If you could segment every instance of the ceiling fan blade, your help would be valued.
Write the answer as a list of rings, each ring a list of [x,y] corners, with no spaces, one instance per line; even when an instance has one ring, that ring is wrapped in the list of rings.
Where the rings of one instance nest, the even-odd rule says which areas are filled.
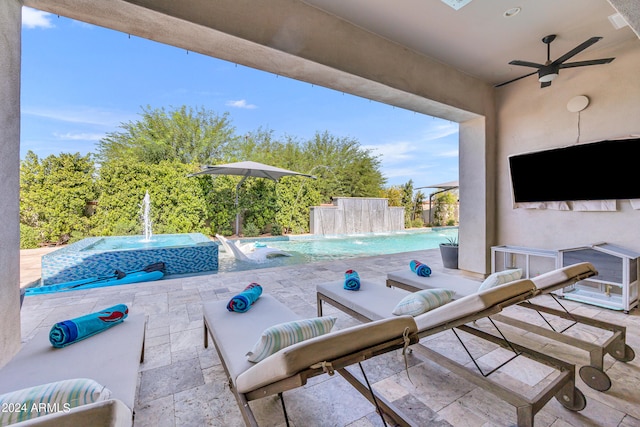
[[[552,62],[552,65],[556,65],[560,64],[581,52],[595,43],[602,39],[602,37],[593,37],[589,39],[563,55]]]
[[[551,86],[551,81],[547,82],[542,82],[540,87],[543,88],[550,86]]]
[[[508,63],[511,65],[515,65],[531,67],[535,68],[539,68],[544,66],[543,64],[533,63],[533,62],[517,60],[514,60]]]
[[[615,58],[602,58],[604,59],[590,60],[577,62],[561,64],[560,63],[559,68],[570,68],[577,67],[594,65],[605,64],[612,62]]]
[[[521,76],[506,82],[504,82],[494,86],[495,88],[500,87],[516,81],[532,75],[537,73],[537,71],[534,71],[534,72]]]

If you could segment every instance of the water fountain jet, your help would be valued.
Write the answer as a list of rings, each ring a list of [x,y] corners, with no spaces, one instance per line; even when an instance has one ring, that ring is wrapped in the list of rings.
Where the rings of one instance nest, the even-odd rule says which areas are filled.
[[[142,208],[142,217],[144,230],[143,230],[145,238],[144,236],[143,242],[151,242],[153,234],[152,231],[152,225],[150,215],[151,206],[149,194],[147,190],[143,199]]]

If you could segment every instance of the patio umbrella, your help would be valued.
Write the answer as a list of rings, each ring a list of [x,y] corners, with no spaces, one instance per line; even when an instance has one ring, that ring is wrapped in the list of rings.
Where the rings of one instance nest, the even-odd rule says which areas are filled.
[[[451,181],[445,183],[430,185],[429,186],[417,187],[416,190],[420,189],[429,188],[437,189],[439,190],[434,192],[429,195],[429,222],[432,223],[432,204],[433,196],[440,193],[454,189],[459,188],[459,181]]]
[[[237,209],[238,203],[238,198],[239,188],[247,177],[265,178],[277,181],[284,176],[302,176],[314,179],[317,177],[314,176],[276,167],[256,162],[249,161],[239,162],[212,166],[210,165],[203,166],[201,171],[188,176],[195,176],[208,174],[213,175],[235,175],[243,177],[236,187],[236,193],[235,204]],[[236,218],[236,235],[239,231],[239,227],[240,215],[238,211]]]

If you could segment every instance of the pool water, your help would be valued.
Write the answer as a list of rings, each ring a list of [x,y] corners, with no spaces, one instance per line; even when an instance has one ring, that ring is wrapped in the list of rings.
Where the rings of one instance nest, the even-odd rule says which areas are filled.
[[[151,239],[147,241],[144,237],[139,235],[131,236],[120,236],[116,238],[104,238],[82,249],[84,251],[101,251],[122,250],[133,249],[160,248],[176,246],[184,246],[193,245],[196,243],[190,234],[160,234],[158,235],[153,235]]]
[[[335,260],[422,250],[438,248],[440,243],[446,243],[451,238],[457,238],[458,228],[443,228],[439,229],[410,231],[387,233],[372,233],[352,235],[318,236],[295,236],[260,239],[241,239],[241,244],[256,242],[260,245],[265,244],[269,247],[277,248],[290,253],[291,257],[278,256],[269,258],[265,263],[250,263],[238,261],[230,255],[220,251],[219,260],[219,272],[241,271],[250,269],[285,266],[311,262]]]

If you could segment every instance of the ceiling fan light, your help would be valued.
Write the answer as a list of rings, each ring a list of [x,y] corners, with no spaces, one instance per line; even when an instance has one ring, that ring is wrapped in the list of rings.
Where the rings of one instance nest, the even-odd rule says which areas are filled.
[[[539,76],[539,82],[544,83],[553,81],[557,76],[558,78],[558,73],[553,71],[552,71],[545,74],[542,74],[542,72]]]

